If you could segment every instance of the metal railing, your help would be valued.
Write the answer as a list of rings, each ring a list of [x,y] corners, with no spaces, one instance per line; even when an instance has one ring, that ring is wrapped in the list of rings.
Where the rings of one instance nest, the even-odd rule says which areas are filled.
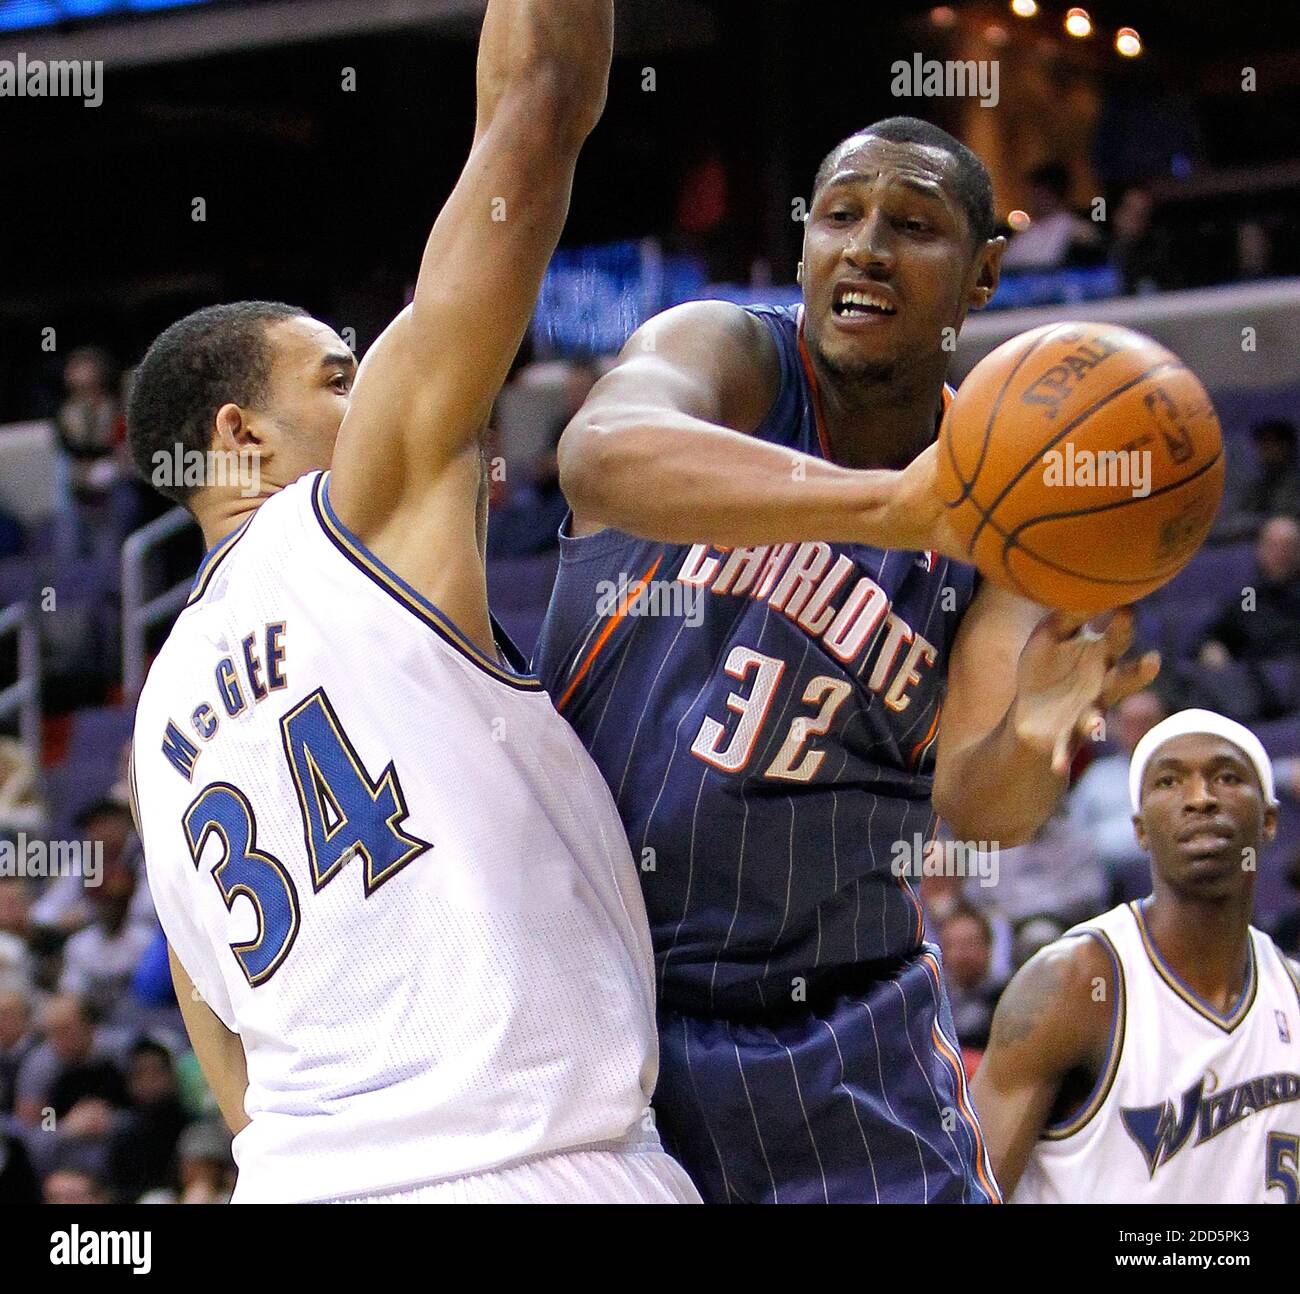
[[[41,669],[39,639],[35,607],[31,602],[21,601],[0,610],[0,639],[11,634],[16,637],[18,646],[18,681],[0,691],[0,721],[16,714],[19,720],[19,738],[30,754],[34,767],[40,768],[41,736],[41,716],[40,709]]]
[[[123,543],[121,558],[122,587],[121,592],[123,689],[128,705],[135,702],[144,684],[148,631],[154,626],[175,616],[184,605],[191,586],[189,579],[178,582],[155,597],[147,598],[146,569],[148,558],[164,542],[195,523],[189,511],[176,507],[132,533]]]

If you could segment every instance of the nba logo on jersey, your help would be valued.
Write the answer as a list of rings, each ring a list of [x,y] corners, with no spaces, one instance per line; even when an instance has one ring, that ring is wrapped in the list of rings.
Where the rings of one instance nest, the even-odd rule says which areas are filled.
[[[1284,1012],[1280,1010],[1275,1010],[1275,1016],[1280,1040],[1284,1043],[1289,1044],[1291,1040],[1287,1018]]]

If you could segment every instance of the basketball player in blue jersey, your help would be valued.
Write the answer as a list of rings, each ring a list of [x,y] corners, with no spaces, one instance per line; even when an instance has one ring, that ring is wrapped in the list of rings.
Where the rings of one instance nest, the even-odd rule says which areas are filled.
[[[1300,1203],[1300,968],[1251,924],[1258,854],[1276,831],[1277,809],[1270,761],[1254,733],[1211,711],[1187,710],[1169,717],[1144,737],[1131,757],[1130,788],[1137,841],[1151,856],[1152,894],[1081,924],[1027,962],[1006,988],[994,1017],[991,1042],[972,1085],[998,1179],[1014,1203]]]
[[[958,838],[1013,845],[1047,819],[1062,792],[1072,746],[1101,707],[1152,678],[1159,659],[1123,662],[1132,616],[1118,613],[1102,635],[985,584],[960,562],[935,489],[935,439],[950,348],[967,312],[993,296],[1004,243],[995,234],[990,181],[978,158],[944,131],[911,118],[884,121],[840,143],[819,168],[806,224],[799,309],[695,303],[666,312],[637,331],[561,438],[561,480],[573,510],[537,659],[539,673],[612,787],[639,868],[656,947],[662,1068],[656,1103],[660,1128],[708,1201],[992,1201],[999,1197],[962,1071],[936,949],[923,941],[921,911],[904,872],[919,861],[938,810]]]

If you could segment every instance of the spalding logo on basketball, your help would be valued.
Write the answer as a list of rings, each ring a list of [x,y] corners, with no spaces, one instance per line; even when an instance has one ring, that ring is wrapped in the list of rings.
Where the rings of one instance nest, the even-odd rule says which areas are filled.
[[[943,420],[939,459],[940,486],[952,523],[973,563],[990,579],[1049,606],[1088,615],[1133,601],[1161,586],[1186,564],[1208,534],[1222,497],[1225,464],[1219,420],[1201,383],[1170,351],[1137,332],[1110,324],[1060,323],[1034,329],[1004,343],[982,360],[963,381]]]

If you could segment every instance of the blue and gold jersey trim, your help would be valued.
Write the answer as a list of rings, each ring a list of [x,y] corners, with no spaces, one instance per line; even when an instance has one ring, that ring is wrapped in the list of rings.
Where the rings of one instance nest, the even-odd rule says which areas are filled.
[[[219,540],[205,554],[199,566],[189,595],[185,605],[190,606],[199,601],[207,590],[218,567],[246,532],[252,517],[248,517],[238,528]]]
[[[1111,962],[1114,976],[1114,998],[1105,1061],[1092,1089],[1083,1103],[1068,1119],[1045,1126],[1041,1140],[1058,1141],[1076,1135],[1097,1115],[1112,1089],[1122,1055],[1125,1038],[1127,1013],[1126,1004],[1126,985],[1122,963],[1110,938],[1102,930],[1088,929],[1073,937],[1095,939],[1105,950]]]
[[[312,486],[312,506],[326,536],[352,564],[469,661],[497,680],[521,691],[543,691],[543,686],[538,676],[512,670],[487,656],[438,609],[375,556],[339,519],[330,505],[328,494],[328,472],[321,472]]]
[[[1247,948],[1248,958],[1246,977],[1237,1002],[1230,1012],[1221,1014],[1195,994],[1180,978],[1162,955],[1148,929],[1143,908],[1139,901],[1133,901],[1128,905],[1134,916],[1144,949],[1156,972],[1172,991],[1201,1016],[1226,1032],[1233,1032],[1250,1011],[1257,993],[1258,977],[1253,936],[1248,934]]]

